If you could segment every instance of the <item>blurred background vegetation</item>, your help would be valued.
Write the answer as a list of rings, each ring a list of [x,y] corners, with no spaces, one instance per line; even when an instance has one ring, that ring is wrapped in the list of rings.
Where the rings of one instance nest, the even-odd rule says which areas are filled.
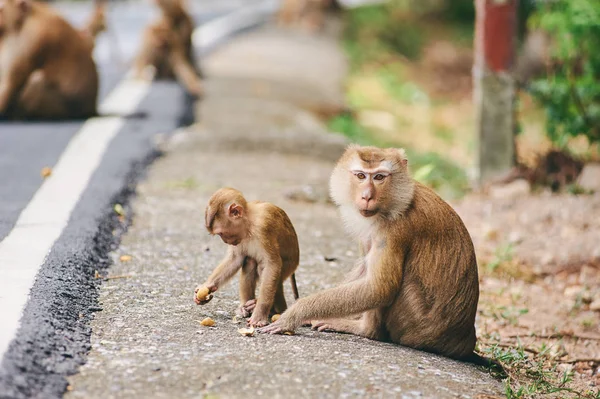
[[[329,123],[332,130],[338,131],[363,144],[402,146],[408,149],[414,175],[437,190],[447,199],[459,198],[469,190],[477,148],[472,88],[473,43],[475,12],[473,0],[390,0],[383,3],[351,9],[344,13],[344,44],[351,66],[351,72],[346,83],[347,100],[353,112],[332,118]],[[574,161],[598,159],[600,134],[600,53],[596,50],[600,44],[600,0],[558,0],[549,1],[520,0],[518,21],[519,59],[543,65],[523,79],[518,79],[520,88],[517,104],[518,124],[515,128],[519,166],[534,169],[547,164],[543,157],[552,150],[574,157]],[[526,39],[531,32],[543,35],[549,49],[527,46]]]

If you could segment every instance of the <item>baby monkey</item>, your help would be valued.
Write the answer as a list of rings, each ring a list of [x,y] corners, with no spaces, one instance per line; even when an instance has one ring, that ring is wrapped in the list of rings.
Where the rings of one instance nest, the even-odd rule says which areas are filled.
[[[202,305],[210,302],[213,293],[226,283],[241,269],[240,282],[240,305],[237,311],[239,317],[251,317],[248,324],[254,327],[267,326],[270,312],[283,313],[287,307],[282,282],[290,276],[294,298],[299,299],[294,273],[299,263],[299,247],[296,232],[286,213],[280,208],[268,202],[257,201],[247,202],[241,192],[232,188],[222,188],[215,192],[210,199],[205,212],[205,225],[210,234],[219,235],[224,242],[229,245],[227,254],[205,282],[196,288],[194,298],[196,304]],[[258,299],[254,298],[258,280],[260,280]]]

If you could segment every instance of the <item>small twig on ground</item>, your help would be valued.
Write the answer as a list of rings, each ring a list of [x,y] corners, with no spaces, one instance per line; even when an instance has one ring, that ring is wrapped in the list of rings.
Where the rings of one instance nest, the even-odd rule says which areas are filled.
[[[558,360],[559,363],[563,363],[572,364],[583,362],[591,362],[595,364],[600,364],[600,358],[574,358],[576,359],[564,360]]]
[[[133,275],[116,275],[114,276],[108,276],[103,279],[107,280],[111,280],[115,279],[128,278],[133,277]]]
[[[586,335],[577,334],[569,333],[560,333],[544,334],[533,333],[529,334],[511,334],[506,337],[513,338],[522,338],[527,337],[549,339],[571,338],[575,339],[596,340],[600,340],[600,336]]]

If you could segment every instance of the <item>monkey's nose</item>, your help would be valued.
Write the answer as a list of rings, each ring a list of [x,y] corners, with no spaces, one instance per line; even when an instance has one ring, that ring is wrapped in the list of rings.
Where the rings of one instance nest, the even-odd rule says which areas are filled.
[[[372,191],[369,189],[365,190],[362,193],[361,199],[365,200],[367,202],[373,198]]]

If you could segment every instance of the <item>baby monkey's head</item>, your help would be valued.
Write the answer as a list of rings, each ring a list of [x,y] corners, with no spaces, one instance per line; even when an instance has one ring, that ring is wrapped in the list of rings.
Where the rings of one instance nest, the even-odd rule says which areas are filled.
[[[219,235],[224,242],[229,245],[237,245],[249,235],[249,224],[247,212],[248,207],[245,199],[240,191],[232,188],[221,188],[213,194],[209,200],[205,213],[205,224],[209,233],[213,235]]]

